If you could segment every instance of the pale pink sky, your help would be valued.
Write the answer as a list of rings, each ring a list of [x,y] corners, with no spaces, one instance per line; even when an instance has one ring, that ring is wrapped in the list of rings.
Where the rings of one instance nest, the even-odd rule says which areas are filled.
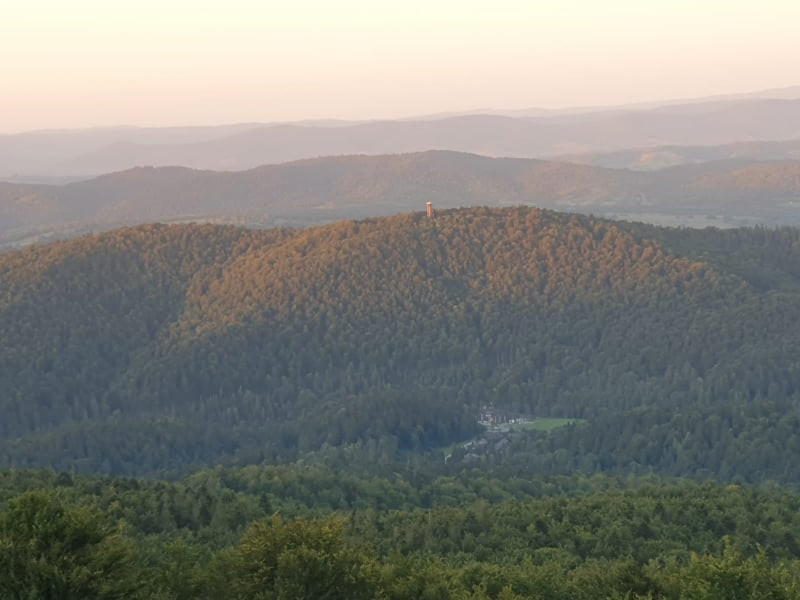
[[[2,0],[0,10],[0,133],[44,128],[119,125],[176,125],[334,118],[353,119],[388,118],[482,107],[517,108],[607,104],[741,92],[800,84],[800,0],[560,0],[544,1],[398,0],[255,1],[153,0]]]

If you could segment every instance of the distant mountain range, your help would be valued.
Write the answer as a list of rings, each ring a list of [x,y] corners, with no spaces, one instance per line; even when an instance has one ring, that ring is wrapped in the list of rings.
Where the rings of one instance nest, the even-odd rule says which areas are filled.
[[[532,159],[496,159],[454,152],[434,151],[402,155],[332,157],[265,166],[241,172],[200,171],[181,167],[138,168],[62,185],[0,183],[0,246],[19,245],[53,236],[61,237],[90,230],[105,230],[117,225],[159,221],[218,221],[264,225],[303,225],[422,209],[428,199],[440,208],[481,205],[532,205],[655,222],[686,222],[699,217],[712,224],[771,223],[800,223],[800,161],[755,162],[738,159],[680,166],[653,172],[638,172]]]
[[[355,122],[319,121],[285,124],[242,124],[212,127],[144,128],[127,127],[66,131],[42,131],[0,136],[0,178],[32,181],[58,177],[59,182],[142,166],[182,166],[200,169],[241,170],[263,165],[330,155],[407,153],[436,149],[475,153],[495,157],[541,158],[567,154],[613,152],[631,148],[673,145],[715,145],[754,141],[783,141],[800,139],[800,87],[761,93],[760,98],[748,95],[649,105],[555,110],[484,111],[479,113],[431,116],[405,120]]]

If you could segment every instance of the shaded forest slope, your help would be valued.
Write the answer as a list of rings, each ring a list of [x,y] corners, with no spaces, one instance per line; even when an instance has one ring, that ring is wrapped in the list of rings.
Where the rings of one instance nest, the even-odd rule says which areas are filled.
[[[445,211],[432,221],[417,213],[301,230],[279,229],[256,231],[217,226],[143,226],[0,255],[0,411],[0,459],[5,465],[44,465],[107,472],[164,472],[234,458],[242,462],[294,459],[302,453],[349,444],[377,443],[388,453],[442,446],[475,435],[479,408],[485,404],[540,416],[587,418],[589,426],[523,439],[508,464],[534,451],[539,470],[657,469],[672,473],[787,478],[797,476],[785,453],[798,439],[796,404],[800,373],[795,354],[800,307],[786,253],[799,253],[797,230],[718,232],[708,248],[678,231],[626,226],[538,209],[478,209]],[[736,452],[750,456],[749,462],[728,464]]]

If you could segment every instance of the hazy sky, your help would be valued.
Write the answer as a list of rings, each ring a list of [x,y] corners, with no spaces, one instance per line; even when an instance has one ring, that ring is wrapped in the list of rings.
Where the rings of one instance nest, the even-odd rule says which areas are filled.
[[[205,124],[321,118],[383,118],[481,107],[510,108],[592,105],[748,91],[800,84],[800,0],[548,0],[507,1],[433,0],[224,1],[186,0],[0,0],[0,133],[52,127],[131,125]]]

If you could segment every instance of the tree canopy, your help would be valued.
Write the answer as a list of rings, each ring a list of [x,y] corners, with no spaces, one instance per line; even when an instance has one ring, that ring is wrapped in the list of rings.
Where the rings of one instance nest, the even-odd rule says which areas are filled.
[[[478,415],[484,405],[527,416],[583,419],[584,425],[514,436],[507,449],[470,459],[518,474],[616,471],[724,478],[733,481],[800,481],[800,466],[792,458],[800,448],[798,330],[794,325],[800,317],[800,234],[794,229],[691,232],[612,222],[527,208],[442,210],[434,220],[417,213],[306,229],[249,230],[209,225],[141,226],[0,255],[0,464],[19,467],[47,465],[78,472],[176,474],[210,464],[280,462],[354,446],[386,459],[448,447],[479,435]],[[454,469],[463,467],[464,453],[456,451]]]

